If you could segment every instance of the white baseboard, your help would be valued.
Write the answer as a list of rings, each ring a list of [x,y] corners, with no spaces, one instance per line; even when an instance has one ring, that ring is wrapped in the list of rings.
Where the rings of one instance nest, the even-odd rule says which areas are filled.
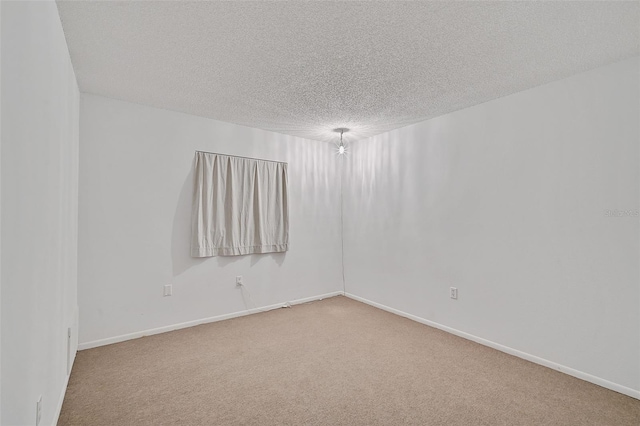
[[[53,424],[54,426],[58,424],[59,419],[65,396],[66,396],[66,392],[71,373],[69,372],[66,376],[64,380],[63,388],[57,405]],[[74,355],[71,360],[71,367],[69,371],[72,371],[74,361],[76,360]]]
[[[412,320],[447,332],[506,353],[526,360],[561,372],[583,380],[626,395],[640,400],[640,391],[620,385],[598,377],[571,368],[512,348],[478,337],[426,319],[368,300],[350,293],[345,293],[345,296],[378,308]]]
[[[71,327],[72,331],[71,346],[72,349],[69,360],[67,360],[68,364],[65,369],[67,374],[64,380],[62,391],[55,412],[53,426],[57,425],[66,394],[67,389],[72,369],[75,361],[75,357],[78,351],[77,342],[78,329],[79,307],[76,305],[73,313]]]
[[[258,308],[252,309],[206,318],[160,327],[108,338],[78,344],[78,350],[84,350],[143,337],[208,323],[220,321],[285,307],[288,305],[295,305],[323,299],[345,294],[341,291],[337,291],[324,294],[271,305]]]

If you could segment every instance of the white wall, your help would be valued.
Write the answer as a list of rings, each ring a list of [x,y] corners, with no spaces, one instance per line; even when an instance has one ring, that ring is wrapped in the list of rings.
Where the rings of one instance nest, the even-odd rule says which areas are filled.
[[[42,395],[42,425],[50,425],[56,421],[67,380],[67,328],[75,325],[74,313],[77,305],[77,214],[79,94],[55,2],[2,2],[1,29],[1,122],[1,210],[1,265],[1,323],[2,425],[34,425],[36,420],[36,400]]]
[[[81,348],[113,341],[120,336],[198,320],[342,290],[338,168],[332,145],[164,110],[83,94],[81,100],[79,272],[80,338]],[[289,162],[291,248],[287,253],[198,259],[189,256],[192,185],[192,164],[195,150],[201,150]],[[242,275],[251,297],[234,286],[236,275]],[[173,284],[173,297],[162,297],[165,284]]]
[[[1,261],[2,257],[1,250],[2,242],[1,225],[2,198],[1,191],[1,175],[2,177],[1,168],[1,155],[2,115],[1,100],[0,103],[0,424],[2,421],[2,373],[1,363],[2,357],[2,340],[1,335],[2,301],[1,297],[2,291],[2,276]],[[2,2],[0,2],[0,101],[2,97],[2,69],[1,65],[2,51]]]
[[[351,148],[345,187],[345,256],[347,293],[556,363],[640,393],[640,317],[639,216],[607,217],[604,210],[635,210],[639,209],[639,60],[634,58],[354,143]],[[459,288],[459,300],[449,299],[450,286]]]
[[[1,210],[2,212],[1,179],[2,174],[1,171],[1,151],[2,117],[1,100],[0,103],[0,424],[2,420],[2,373],[1,363],[2,357],[2,342],[1,333],[2,301],[1,297],[2,291],[2,282],[1,261],[2,257],[1,250],[2,242],[1,231]],[[1,65],[2,51],[2,24],[1,26],[2,18],[2,2],[0,2],[0,100],[2,97],[2,69]]]

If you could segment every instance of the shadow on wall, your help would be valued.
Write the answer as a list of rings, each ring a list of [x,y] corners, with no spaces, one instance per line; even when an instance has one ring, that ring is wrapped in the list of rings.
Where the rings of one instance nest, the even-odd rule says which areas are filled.
[[[202,263],[211,258],[195,258],[190,256],[191,238],[191,212],[192,208],[193,168],[191,168],[185,180],[180,192],[173,221],[171,249],[173,276],[176,277],[192,267]],[[220,256],[216,257],[218,266],[223,267],[241,260],[250,258],[250,267],[252,267],[265,258],[270,258],[280,267],[284,262],[286,257],[286,253],[279,253],[257,254],[239,256]]]
[[[201,263],[208,258],[195,258],[190,256],[191,220],[192,196],[194,174],[193,173],[193,167],[191,167],[180,192],[174,216],[172,234],[171,251],[173,267],[173,276],[176,277],[192,267]]]

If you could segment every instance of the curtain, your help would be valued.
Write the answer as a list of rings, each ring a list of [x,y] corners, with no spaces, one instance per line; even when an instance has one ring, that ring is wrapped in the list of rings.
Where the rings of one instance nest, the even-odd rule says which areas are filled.
[[[274,162],[201,152],[196,152],[194,164],[194,185],[192,215],[192,233],[191,256],[198,257],[244,255],[255,253],[284,252],[288,250],[289,239],[288,228],[288,179],[286,163]]]

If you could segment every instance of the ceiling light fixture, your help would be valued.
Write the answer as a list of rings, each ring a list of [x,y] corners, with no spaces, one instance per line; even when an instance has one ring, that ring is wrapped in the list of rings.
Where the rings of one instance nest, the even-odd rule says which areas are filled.
[[[338,154],[341,155],[345,154],[347,150],[343,142],[343,135],[344,133],[349,131],[349,129],[347,128],[337,128],[333,130],[336,132],[340,132],[340,142],[338,146]]]

